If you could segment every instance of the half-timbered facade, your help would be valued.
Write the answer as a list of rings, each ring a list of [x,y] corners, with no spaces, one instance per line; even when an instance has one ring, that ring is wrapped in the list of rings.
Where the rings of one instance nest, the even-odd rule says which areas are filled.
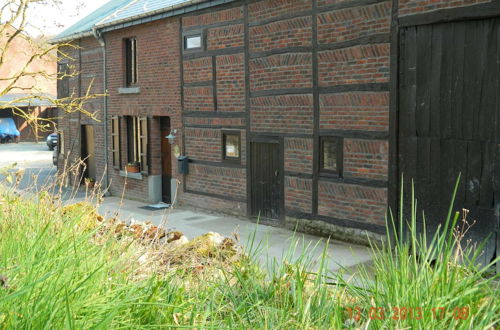
[[[457,207],[468,207],[481,224],[474,237],[486,237],[486,232],[498,233],[498,192],[499,154],[498,141],[499,91],[498,80],[500,1],[398,0],[345,0],[149,1],[133,1],[93,24],[94,35],[103,44],[104,72],[108,95],[104,103],[107,144],[107,175],[111,193],[142,200],[171,202],[176,181],[181,184],[176,191],[179,202],[212,210],[252,217],[309,232],[363,242],[367,233],[375,239],[385,234],[385,215],[389,205],[396,209],[402,174],[415,180],[418,197],[429,210],[430,222],[436,225],[451,196],[453,182],[461,171],[462,177]],[[499,239],[491,238],[485,259],[492,254]],[[126,169],[131,163],[139,165],[139,174],[129,173]],[[81,124],[73,120],[66,128]]]

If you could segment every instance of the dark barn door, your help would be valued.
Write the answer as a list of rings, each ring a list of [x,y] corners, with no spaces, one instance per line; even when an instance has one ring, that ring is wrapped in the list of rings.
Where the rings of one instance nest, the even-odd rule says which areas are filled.
[[[457,177],[461,172],[461,179],[455,203],[455,210],[469,209],[468,222],[472,225],[466,237],[474,243],[482,242],[491,234],[480,261],[483,264],[490,261],[495,251],[498,220],[495,210],[498,205],[498,191],[494,184],[498,177],[498,168],[495,169],[495,155],[498,151],[496,140],[500,100],[499,83],[499,19],[456,22],[403,28],[401,32],[400,45],[399,108],[399,175],[404,174],[405,192],[412,190],[410,178],[414,180],[419,211],[425,210],[427,233],[434,233],[438,225],[444,221]],[[410,194],[405,194],[408,203]]]
[[[276,220],[280,219],[282,199],[281,187],[280,156],[279,143],[255,142],[251,142],[251,208],[253,216],[259,216],[263,219],[269,219]]]

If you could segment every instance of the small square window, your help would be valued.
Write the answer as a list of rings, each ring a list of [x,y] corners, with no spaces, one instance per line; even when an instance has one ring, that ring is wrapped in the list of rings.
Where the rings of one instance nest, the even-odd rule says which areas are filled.
[[[240,132],[223,132],[222,136],[223,152],[223,159],[230,161],[239,161],[240,159],[241,153]]]
[[[202,47],[202,39],[201,34],[199,34],[195,35],[185,36],[184,41],[184,49],[186,50],[201,49]]]
[[[320,137],[320,167],[321,171],[328,173],[335,174],[340,177],[342,173],[343,153],[343,139],[339,137]]]

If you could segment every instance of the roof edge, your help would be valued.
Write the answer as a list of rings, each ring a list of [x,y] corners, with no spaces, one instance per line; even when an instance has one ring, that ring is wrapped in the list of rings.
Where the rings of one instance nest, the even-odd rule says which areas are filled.
[[[92,30],[88,30],[88,31],[81,32],[70,35],[63,37],[58,38],[56,37],[52,38],[48,40],[48,43],[52,44],[56,44],[60,43],[67,42],[78,39],[86,37],[93,36],[93,34]]]
[[[118,20],[107,23],[102,24],[97,23],[94,27],[98,30],[104,29],[106,31],[115,30],[111,27],[118,25],[131,22],[145,18],[154,16],[159,15],[184,8],[195,7],[191,10],[180,12],[170,16],[175,16],[180,15],[184,13],[203,9],[208,8],[219,5],[229,3],[236,1],[237,0],[191,0],[191,1],[174,5],[153,11],[148,12]],[[136,25],[145,22],[139,22],[136,24],[129,24],[132,25]],[[204,3],[206,5],[199,6]],[[156,18],[161,19],[162,17]],[[122,28],[118,27],[117,29]]]

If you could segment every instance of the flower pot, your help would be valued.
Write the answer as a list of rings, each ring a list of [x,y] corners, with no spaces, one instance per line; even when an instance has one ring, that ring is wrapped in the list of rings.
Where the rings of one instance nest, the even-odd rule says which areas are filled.
[[[139,173],[140,171],[139,166],[135,165],[127,165],[126,169],[128,173]]]

